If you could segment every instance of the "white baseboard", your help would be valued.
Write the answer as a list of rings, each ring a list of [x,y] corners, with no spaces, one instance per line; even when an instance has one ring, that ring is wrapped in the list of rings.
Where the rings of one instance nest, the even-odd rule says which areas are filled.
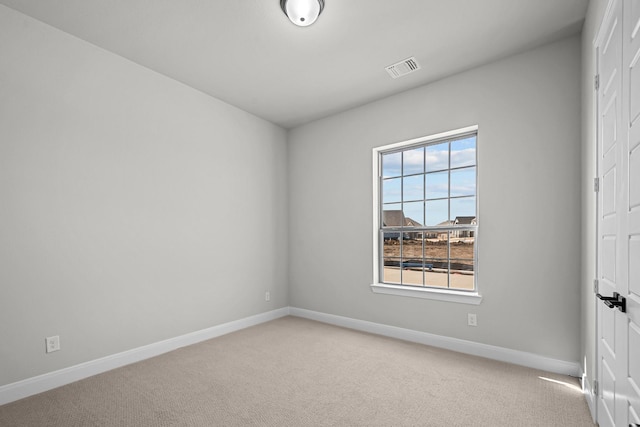
[[[0,387],[0,405],[8,403],[120,367],[156,356],[180,348],[253,326],[288,315],[292,315],[348,328],[465,353],[552,372],[579,377],[581,370],[578,363],[564,361],[530,353],[407,329],[292,307],[285,307],[279,309],[230,322],[105,357],[27,379]],[[592,416],[595,401],[587,380],[585,394]]]
[[[285,316],[289,314],[289,307],[282,308],[219,325],[123,352],[87,362],[6,385],[0,387],[0,405],[8,403],[55,388],[126,365],[147,359],[173,350],[210,339]]]
[[[555,359],[531,353],[448,337],[407,329],[350,318],[303,309],[290,307],[290,314],[296,316],[357,330],[446,349],[528,367],[576,377],[580,376],[581,369],[579,363]]]

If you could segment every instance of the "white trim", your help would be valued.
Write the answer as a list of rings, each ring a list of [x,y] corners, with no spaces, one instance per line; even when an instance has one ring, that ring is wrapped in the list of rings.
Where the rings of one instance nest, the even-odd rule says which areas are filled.
[[[383,146],[373,148],[374,153],[378,153],[381,151],[387,151],[395,148],[407,146],[424,143],[441,139],[445,139],[467,133],[477,132],[479,128],[478,125],[473,125],[466,127],[462,128],[431,135],[394,143]]]
[[[479,304],[482,298],[477,292],[477,270],[476,274],[476,292],[471,294],[462,292],[437,290],[433,288],[427,288],[416,290],[406,286],[383,284],[380,278],[379,248],[380,212],[380,190],[379,179],[381,165],[379,159],[380,153],[396,148],[426,143],[437,140],[446,139],[464,134],[478,132],[479,126],[474,125],[440,133],[372,148],[372,167],[373,175],[372,179],[373,197],[373,278],[372,291],[376,293],[396,295],[472,304]],[[478,196],[476,187],[476,201]],[[460,297],[463,293],[466,297]],[[476,163],[476,172],[478,166]]]
[[[381,283],[375,283],[370,285],[373,292],[375,293],[428,299],[451,302],[466,304],[479,305],[482,299],[481,295],[475,292],[468,292],[448,290],[432,288],[425,288],[411,287],[399,285],[392,285]]]
[[[284,316],[291,315],[376,334],[479,356],[542,370],[579,377],[580,368],[578,363],[560,360],[525,352],[412,330],[298,308],[292,307],[285,307],[212,327],[109,356],[34,377],[0,387],[0,405],[8,403],[114,369],[153,357],[180,348],[273,320]],[[591,413],[594,414],[593,404],[594,400],[589,388],[584,392]]]
[[[590,412],[592,418],[595,424],[596,422],[596,402],[592,390],[591,386],[585,374],[583,372],[582,377],[582,390]]]
[[[514,364],[555,373],[579,377],[581,371],[579,363],[561,360],[526,352],[459,339],[376,323],[303,309],[290,307],[290,315],[296,316],[357,330],[446,349]]]
[[[609,0],[603,14],[592,43],[593,55],[592,71],[599,76],[600,70],[599,49],[601,49],[603,40],[606,34],[606,23],[615,10],[617,0]],[[594,157],[596,177],[600,177],[599,146],[600,140],[599,111],[601,107],[600,102],[600,90],[604,90],[602,86],[593,95],[593,104],[592,117],[594,125],[595,145]],[[596,382],[601,376],[601,369],[599,361],[599,322],[601,322],[598,313],[598,300],[594,297],[592,303],[594,310],[594,343],[593,354],[595,359],[594,370],[592,377]],[[599,396],[592,393],[592,387],[587,378],[585,378],[584,384],[588,385],[588,389],[583,387],[583,392],[593,419],[595,424],[598,424],[599,410]],[[594,260],[595,270],[594,272],[596,279],[599,274],[599,228],[599,212],[600,194],[596,192],[595,201],[595,237]],[[597,386],[602,387],[602,382]]]
[[[233,332],[289,315],[289,307],[282,308],[222,324],[137,348],[80,364],[6,385],[0,387],[0,405],[8,403],[39,393],[117,368],[150,358],[183,347],[194,344]]]

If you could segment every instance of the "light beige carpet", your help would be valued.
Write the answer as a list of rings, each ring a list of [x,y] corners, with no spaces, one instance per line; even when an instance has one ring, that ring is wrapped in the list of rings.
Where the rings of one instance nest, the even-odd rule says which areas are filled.
[[[593,426],[577,379],[341,328],[295,317],[285,317],[112,371],[0,407],[0,426],[9,426],[264,426]]]

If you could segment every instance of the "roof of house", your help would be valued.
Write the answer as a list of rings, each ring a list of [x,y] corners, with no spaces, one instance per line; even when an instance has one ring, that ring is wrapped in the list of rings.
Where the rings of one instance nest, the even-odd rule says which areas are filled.
[[[383,213],[383,226],[391,227],[408,226],[415,226],[419,227],[423,225],[419,223],[419,222],[405,216],[402,210],[384,210]]]
[[[469,225],[474,223],[474,220],[477,218],[474,216],[457,216],[454,222],[456,224],[467,224]]]
[[[384,210],[383,213],[383,225],[390,227],[396,227],[404,225],[405,219],[403,211],[399,210]]]

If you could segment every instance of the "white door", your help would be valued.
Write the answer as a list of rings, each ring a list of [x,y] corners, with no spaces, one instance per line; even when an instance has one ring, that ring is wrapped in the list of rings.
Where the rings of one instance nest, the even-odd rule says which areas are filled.
[[[599,81],[597,100],[598,122],[598,168],[599,182],[598,207],[598,282],[597,335],[598,379],[597,412],[600,426],[626,426],[640,424],[640,0],[612,0],[602,24],[596,43]]]
[[[621,374],[627,374],[624,378],[625,401],[629,425],[640,424],[640,0],[625,0],[623,7],[623,116],[623,123],[626,135],[623,152],[627,184],[624,225],[626,229],[623,234],[625,241],[625,252],[626,286],[624,290],[627,303],[627,317],[623,325],[623,334],[628,343],[627,367],[620,369]]]

